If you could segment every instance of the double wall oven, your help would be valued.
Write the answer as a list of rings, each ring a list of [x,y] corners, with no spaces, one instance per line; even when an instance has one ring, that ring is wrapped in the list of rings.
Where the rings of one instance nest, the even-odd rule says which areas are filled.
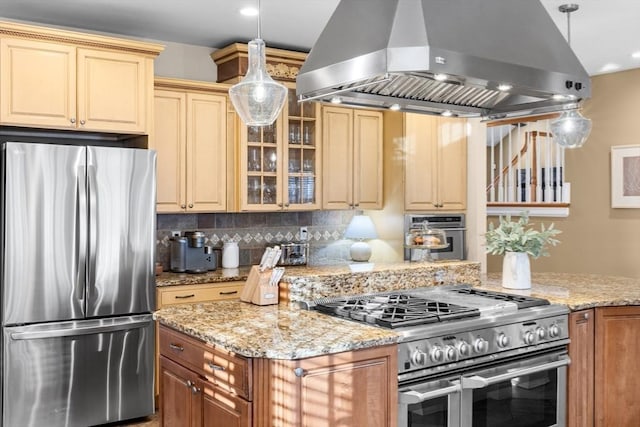
[[[564,426],[566,414],[566,379],[569,360],[567,353],[568,337],[568,311],[565,306],[549,304],[546,300],[478,289],[463,285],[457,285],[317,300],[311,304],[313,308],[329,314],[396,330],[401,336],[398,359],[399,427],[541,427]]]

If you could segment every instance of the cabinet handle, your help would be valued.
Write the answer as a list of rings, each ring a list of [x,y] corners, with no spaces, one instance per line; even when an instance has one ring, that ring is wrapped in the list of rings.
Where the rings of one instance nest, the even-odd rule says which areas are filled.
[[[583,314],[583,318],[586,320],[589,319],[589,313],[587,312]]]
[[[182,204],[181,207],[181,209],[186,209],[186,205],[184,204]]]
[[[80,120],[80,124],[83,125],[85,125],[85,120]]]
[[[276,204],[280,207],[283,207],[283,204],[281,203]]]
[[[298,367],[293,370],[296,377],[303,377],[308,373],[302,368]]]
[[[288,208],[290,205],[289,203],[285,203],[284,206]]]
[[[182,352],[183,350],[184,352],[184,347],[178,344],[176,344],[170,343],[170,348],[174,350]]]
[[[359,207],[359,203],[355,203],[354,205],[355,207]]]
[[[218,293],[221,295],[231,295],[236,294],[238,293],[237,289],[236,291],[230,291],[222,292]]]
[[[70,121],[70,123],[74,124],[76,123],[76,119],[75,118],[71,118]]]
[[[191,294],[187,295],[178,295],[174,297],[177,299],[186,299],[190,298],[195,297],[195,294]]]
[[[189,389],[190,387],[192,394],[196,394],[200,392],[200,390],[192,381],[188,380],[186,384]]]
[[[193,203],[189,204],[189,208],[193,208],[195,206],[192,204]]]
[[[225,371],[225,367],[224,367],[220,365],[215,364],[212,362],[208,362],[208,366],[213,370],[218,371]]]

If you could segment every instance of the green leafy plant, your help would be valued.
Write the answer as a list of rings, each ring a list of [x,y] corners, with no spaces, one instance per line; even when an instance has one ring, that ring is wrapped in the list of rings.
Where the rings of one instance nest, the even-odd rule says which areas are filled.
[[[506,252],[526,252],[534,258],[542,256],[548,256],[547,245],[556,246],[560,241],[554,237],[562,232],[554,228],[553,223],[546,229],[543,223],[540,230],[536,230],[528,225],[529,221],[528,214],[524,213],[517,221],[512,221],[510,215],[506,215],[506,219],[500,216],[498,226],[494,228],[493,222],[489,224],[488,230],[485,235],[486,241],[486,252],[496,255],[502,255]]]

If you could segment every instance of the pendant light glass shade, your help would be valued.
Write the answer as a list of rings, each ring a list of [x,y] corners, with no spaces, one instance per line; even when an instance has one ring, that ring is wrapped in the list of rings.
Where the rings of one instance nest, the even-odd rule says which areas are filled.
[[[265,43],[262,39],[258,38],[248,42],[248,71],[243,79],[228,90],[232,104],[243,122],[249,126],[264,126],[271,125],[280,113],[286,101],[288,89],[283,85],[273,80],[266,71]]]
[[[584,117],[576,110],[570,110],[562,113],[560,117],[552,121],[550,125],[553,141],[563,147],[568,148],[579,148],[584,144],[590,133],[592,125],[591,120]]]

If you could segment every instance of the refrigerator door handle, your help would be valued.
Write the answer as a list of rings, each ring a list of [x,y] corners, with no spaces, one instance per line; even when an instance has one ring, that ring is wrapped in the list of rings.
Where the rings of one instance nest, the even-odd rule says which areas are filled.
[[[97,211],[98,213],[96,190],[97,192],[97,181],[95,165],[88,165],[87,170],[87,177],[88,179],[87,190],[89,206],[88,205],[89,239],[89,247],[87,269],[88,282],[91,286],[95,286],[96,262],[97,232]]]
[[[89,326],[54,329],[37,331],[15,332],[11,333],[10,335],[13,340],[28,340],[52,338],[93,334],[108,333],[118,331],[143,328],[148,326],[154,320],[148,319],[144,320],[135,320],[124,323],[105,325],[93,325]]]
[[[86,270],[87,246],[87,200],[86,177],[86,166],[79,166],[76,171],[76,189],[77,193],[76,214],[77,218],[76,225],[76,231],[77,257],[76,298],[84,303],[86,284]]]

